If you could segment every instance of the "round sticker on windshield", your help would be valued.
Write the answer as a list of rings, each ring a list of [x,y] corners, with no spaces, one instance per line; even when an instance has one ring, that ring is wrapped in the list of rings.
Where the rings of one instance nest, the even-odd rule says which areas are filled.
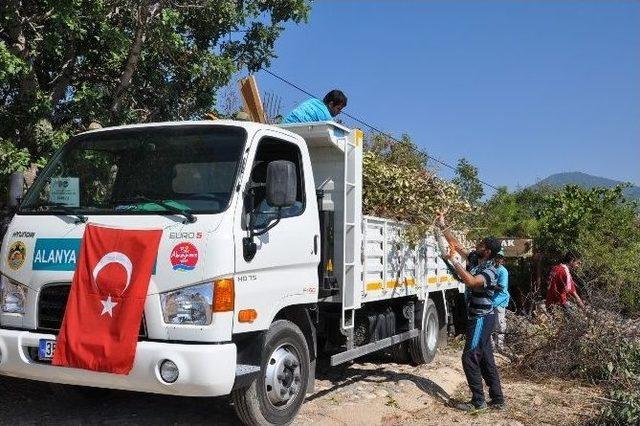
[[[170,256],[170,260],[173,270],[178,271],[191,271],[196,267],[199,255],[196,246],[188,242],[183,242],[174,246]]]
[[[12,270],[16,270],[20,269],[23,265],[25,261],[26,255],[26,248],[25,244],[20,241],[15,241],[9,248],[7,262],[8,260],[8,265]]]

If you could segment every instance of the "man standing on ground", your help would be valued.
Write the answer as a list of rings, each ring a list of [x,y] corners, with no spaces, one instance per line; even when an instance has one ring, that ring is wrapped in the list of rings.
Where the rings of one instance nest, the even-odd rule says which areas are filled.
[[[467,411],[479,410],[487,408],[483,387],[483,378],[489,388],[490,406],[496,409],[504,409],[504,397],[502,392],[499,374],[495,363],[491,341],[491,336],[495,327],[496,316],[494,312],[493,299],[494,293],[501,288],[497,286],[497,273],[494,261],[496,256],[501,249],[500,241],[495,238],[486,237],[475,247],[479,257],[479,263],[469,273],[462,264],[454,258],[455,252],[454,245],[451,240],[449,251],[445,256],[452,264],[456,272],[468,288],[467,307],[467,326],[465,347],[462,356],[463,367],[472,395],[471,402],[456,404],[456,408]],[[439,215],[437,223],[443,230],[446,228],[443,215]],[[445,230],[445,237],[451,233]]]
[[[506,309],[508,306],[510,298],[508,287],[509,283],[508,272],[504,264],[505,263],[504,250],[501,248],[496,257],[497,284],[500,288],[500,291],[495,291],[493,302],[496,314],[496,327],[493,336],[493,342],[494,346],[499,353],[504,353],[505,349],[504,342],[507,325],[506,320]]]
[[[548,288],[546,298],[546,306],[548,310],[552,306],[560,306],[566,309],[569,308],[569,298],[581,308],[585,308],[584,304],[577,292],[576,286],[571,274],[571,270],[574,270],[580,266],[581,260],[579,255],[575,252],[569,250],[564,257],[562,263],[553,267],[550,273],[548,281]]]
[[[340,113],[343,108],[347,106],[347,99],[342,91],[335,89],[325,95],[323,102],[315,98],[308,99],[299,105],[284,118],[282,124],[328,121]]]

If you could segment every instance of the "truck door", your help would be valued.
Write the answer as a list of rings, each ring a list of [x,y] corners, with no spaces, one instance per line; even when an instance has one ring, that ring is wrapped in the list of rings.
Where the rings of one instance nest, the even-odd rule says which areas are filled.
[[[284,306],[317,302],[318,282],[317,268],[320,258],[319,220],[313,175],[307,148],[303,141],[275,131],[261,131],[255,138],[251,146],[241,184],[245,194],[236,205],[234,224],[235,256],[236,261],[234,333],[267,329],[276,313]],[[291,207],[282,209],[280,222],[264,234],[253,238],[258,247],[253,259],[245,259],[242,239],[248,235],[247,214],[254,204],[258,229],[265,228],[275,217],[275,210],[265,202],[266,169],[269,163],[276,160],[289,160],[296,166],[297,184],[296,203]],[[257,317],[252,323],[238,322],[238,311],[252,309],[257,312]],[[250,202],[246,189],[254,188],[253,203]]]

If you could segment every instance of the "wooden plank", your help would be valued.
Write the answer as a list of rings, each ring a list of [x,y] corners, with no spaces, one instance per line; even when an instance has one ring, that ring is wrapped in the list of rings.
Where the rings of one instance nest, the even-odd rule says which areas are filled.
[[[242,96],[245,109],[250,116],[252,120],[261,123],[267,123],[266,118],[256,81],[253,75],[240,80],[240,89]]]

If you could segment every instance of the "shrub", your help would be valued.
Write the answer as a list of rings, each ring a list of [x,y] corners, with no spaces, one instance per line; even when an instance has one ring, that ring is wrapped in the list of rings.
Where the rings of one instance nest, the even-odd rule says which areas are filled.
[[[514,365],[522,373],[539,378],[552,377],[575,378],[602,386],[608,403],[604,405],[600,414],[592,423],[597,424],[638,424],[640,420],[640,324],[605,309],[590,309],[586,312],[567,313],[559,309],[554,309],[546,315],[540,315],[535,322],[522,317],[511,317],[506,343],[516,355]]]

